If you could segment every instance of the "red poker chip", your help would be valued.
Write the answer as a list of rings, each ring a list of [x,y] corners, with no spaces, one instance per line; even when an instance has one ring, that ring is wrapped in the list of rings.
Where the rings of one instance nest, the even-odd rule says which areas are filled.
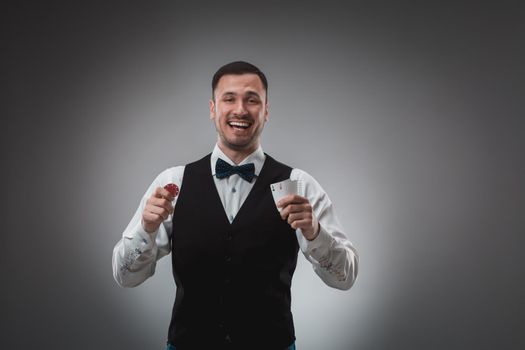
[[[173,196],[173,197],[177,197],[177,196],[179,193],[179,188],[176,184],[172,183],[170,183],[166,185],[165,184],[164,189],[165,189],[170,192]]]

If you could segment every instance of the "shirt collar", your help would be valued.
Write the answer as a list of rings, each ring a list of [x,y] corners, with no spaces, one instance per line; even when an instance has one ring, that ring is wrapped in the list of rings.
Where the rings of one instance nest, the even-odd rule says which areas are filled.
[[[254,163],[255,169],[255,175],[258,176],[262,168],[266,157],[262,149],[261,145],[253,152],[249,155],[237,165],[241,165],[248,163]],[[211,155],[211,167],[212,175],[215,176],[215,165],[219,157],[231,165],[236,165],[231,159],[224,154],[217,144],[216,144]]]

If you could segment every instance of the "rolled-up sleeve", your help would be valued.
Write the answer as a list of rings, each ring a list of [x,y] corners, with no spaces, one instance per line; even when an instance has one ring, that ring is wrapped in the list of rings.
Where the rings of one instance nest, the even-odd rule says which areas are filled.
[[[350,289],[357,277],[359,258],[356,250],[353,245],[344,232],[343,228],[337,217],[334,207],[327,194],[316,180],[310,174],[298,169],[293,169],[290,179],[298,181],[298,194],[307,198],[312,206],[314,214],[319,221],[320,227],[318,236],[312,241],[307,240],[302,234],[300,229],[296,230],[296,233],[300,248],[307,260],[311,262],[313,268],[316,273],[327,285],[337,289],[346,290]]]
[[[157,261],[171,252],[171,244],[172,214],[159,226],[158,230],[152,233],[146,232],[142,225],[142,213],[148,199],[157,187],[162,187],[169,183],[174,183],[181,187],[184,170],[184,166],[180,166],[167,169],[156,177],[144,194],[134,215],[123,233],[121,238],[114,247],[112,259],[113,276],[116,282],[123,287],[133,287],[142,283],[148,278],[154,274]],[[175,205],[177,198],[172,204]]]

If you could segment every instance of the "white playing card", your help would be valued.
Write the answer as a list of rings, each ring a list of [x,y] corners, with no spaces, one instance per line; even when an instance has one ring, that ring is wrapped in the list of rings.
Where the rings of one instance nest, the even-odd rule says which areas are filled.
[[[276,203],[282,198],[290,194],[297,194],[298,192],[298,183],[299,182],[288,179],[286,180],[272,184],[270,186],[274,200],[275,204]],[[278,210],[280,210],[279,207]]]

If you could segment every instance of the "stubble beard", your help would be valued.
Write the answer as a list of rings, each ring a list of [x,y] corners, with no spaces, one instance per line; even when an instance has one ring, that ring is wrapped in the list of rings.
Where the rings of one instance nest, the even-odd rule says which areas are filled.
[[[244,142],[241,143],[237,142],[230,141],[220,129],[218,126],[216,127],[218,134],[219,140],[223,146],[236,152],[249,152],[254,151],[258,147],[263,128],[261,124],[258,130],[256,130],[254,134],[248,139]],[[226,125],[227,129],[230,126]]]
[[[239,152],[251,150],[257,148],[257,147],[259,143],[260,133],[254,135],[245,142],[239,143],[238,141],[237,143],[229,141],[222,133],[219,133],[219,138],[222,145],[232,150]]]

